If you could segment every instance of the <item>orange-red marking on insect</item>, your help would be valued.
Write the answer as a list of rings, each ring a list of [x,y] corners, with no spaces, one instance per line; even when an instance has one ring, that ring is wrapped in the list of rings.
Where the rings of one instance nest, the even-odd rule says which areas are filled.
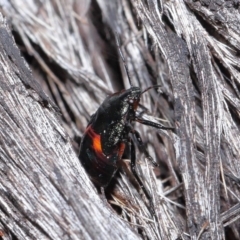
[[[99,134],[95,133],[91,126],[90,125],[87,129],[87,132],[91,139],[92,139],[93,145],[92,145],[94,150],[96,151],[94,152],[102,153],[101,137]]]
[[[125,143],[121,143],[119,149],[119,159],[121,159],[125,149]]]
[[[102,152],[101,139],[100,135],[98,135],[96,134],[93,139],[93,147],[96,152]]]
[[[133,109],[136,111],[138,107],[139,103],[139,100],[135,100],[133,104]]]

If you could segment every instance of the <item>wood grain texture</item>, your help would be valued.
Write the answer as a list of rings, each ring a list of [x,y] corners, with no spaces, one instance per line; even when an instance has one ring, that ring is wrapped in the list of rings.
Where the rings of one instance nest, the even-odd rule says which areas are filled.
[[[15,237],[19,239],[122,239],[130,238],[137,239],[137,235],[110,211],[99,198],[85,173],[80,166],[80,163],[71,145],[70,140],[61,126],[55,110],[49,102],[45,102],[48,98],[34,79],[27,65],[16,46],[10,32],[6,26],[4,19],[1,16],[0,23],[1,82],[0,87],[1,97],[0,104],[1,152],[0,165],[1,173],[0,196],[0,216],[3,239],[11,239]]]
[[[0,31],[0,121],[0,151],[0,168],[2,173],[0,183],[0,238],[7,239],[147,239],[240,239],[240,234],[240,151],[239,123],[240,118],[239,67],[239,13],[240,5],[238,1],[209,0],[150,0],[146,1],[140,0],[45,0],[41,2],[33,0],[1,0],[0,5],[2,13],[12,28],[11,33],[2,17]],[[138,113],[144,117],[175,128],[175,132],[159,131],[138,124],[134,126],[140,133],[152,157],[159,163],[159,167],[154,169],[141,152],[137,151],[138,172],[154,199],[156,218],[152,218],[147,201],[132,179],[128,160],[123,162],[123,169],[113,181],[113,186],[105,191],[112,208],[101,199],[82,168],[76,154],[79,147],[79,141],[90,117],[107,95],[130,86],[115,42],[115,33],[119,36],[122,50],[134,85],[144,89],[152,85],[161,84],[160,91],[151,90],[143,95]],[[21,57],[18,47],[27,62]]]

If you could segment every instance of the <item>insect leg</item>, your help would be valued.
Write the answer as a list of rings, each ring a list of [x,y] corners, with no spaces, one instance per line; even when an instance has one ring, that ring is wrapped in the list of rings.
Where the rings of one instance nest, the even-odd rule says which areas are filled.
[[[131,155],[131,170],[134,176],[144,193],[149,202],[150,206],[150,211],[153,216],[157,215],[156,214],[154,209],[153,200],[149,192],[144,185],[142,181],[138,175],[136,169],[136,156],[135,147],[133,143],[132,139],[130,139]]]
[[[161,129],[170,130],[174,130],[174,128],[172,127],[168,127],[164,126],[161,124],[157,123],[147,120],[137,117],[136,116],[134,120],[142,124],[156,128]]]
[[[113,211],[112,207],[111,207],[110,203],[109,203],[105,193],[105,188],[104,187],[100,187],[101,194],[100,197],[106,207],[111,211]]]
[[[140,151],[144,153],[146,157],[147,158],[151,161],[154,166],[158,166],[157,162],[151,157],[148,151],[144,145],[140,135],[138,131],[134,129],[130,126],[129,127],[130,132],[134,135],[137,141],[138,146],[139,150]]]

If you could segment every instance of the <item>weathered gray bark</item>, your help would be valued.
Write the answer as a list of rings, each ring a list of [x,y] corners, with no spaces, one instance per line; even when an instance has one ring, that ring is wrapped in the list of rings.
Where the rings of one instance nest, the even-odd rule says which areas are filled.
[[[0,22],[0,43],[1,69],[0,90],[1,94],[0,107],[0,122],[1,146],[0,167],[1,171],[0,196],[0,214],[1,230],[3,234],[3,239],[10,239],[14,236],[18,239],[122,239],[130,238],[134,239],[139,238],[129,227],[106,208],[94,190],[82,168],[78,159],[71,145],[70,140],[61,126],[53,105],[35,80],[15,44],[9,30],[1,17]]]
[[[3,14],[13,28],[15,38],[31,69],[22,58],[4,21],[0,18],[0,51],[1,63],[0,132],[0,167],[1,171],[0,188],[0,236],[4,239],[105,239],[185,239],[240,239],[240,233],[240,151],[239,122],[240,114],[239,85],[239,1],[147,0],[93,0],[46,0],[42,2],[31,0],[1,0],[0,4]],[[117,57],[118,51],[113,37],[117,31],[133,83],[143,89],[154,84],[162,84],[161,95],[152,90],[143,95],[141,103],[149,110],[143,116],[149,118],[148,114],[168,120],[162,124],[176,126],[174,133],[152,129],[136,124],[135,128],[139,130],[144,141],[148,143],[149,152],[160,164],[154,173],[150,164],[138,153],[138,171],[154,198],[157,220],[152,218],[144,198],[123,173],[118,177],[116,186],[109,193],[113,197],[108,201],[113,205],[117,205],[122,210],[116,213],[101,200],[86,175],[73,149],[78,150],[79,140],[89,119],[107,94],[122,89],[120,69],[124,67]],[[129,88],[128,80],[123,69],[124,87]],[[124,170],[128,171],[128,161]]]

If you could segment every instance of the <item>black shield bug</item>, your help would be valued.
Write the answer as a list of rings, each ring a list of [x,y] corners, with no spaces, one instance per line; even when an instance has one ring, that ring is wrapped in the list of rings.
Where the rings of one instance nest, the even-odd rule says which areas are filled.
[[[84,133],[81,141],[79,158],[86,171],[94,183],[101,188],[106,188],[117,171],[125,149],[126,144],[130,144],[131,166],[131,170],[133,174],[149,201],[152,214],[156,214],[155,213],[151,196],[138,175],[135,166],[136,162],[135,149],[132,138],[132,134],[136,138],[138,145],[142,146],[143,144],[139,133],[132,127],[131,123],[135,121],[145,125],[160,129],[174,129],[151,121],[146,120],[137,115],[136,113],[142,94],[153,87],[149,87],[143,91],[138,87],[131,86],[132,84],[127,66],[119,45],[119,42],[116,35],[116,40],[121,58],[130,83],[130,88],[113,94],[107,97],[97,110],[92,116]],[[155,164],[155,163],[148,153],[148,151],[144,148],[145,155]]]

